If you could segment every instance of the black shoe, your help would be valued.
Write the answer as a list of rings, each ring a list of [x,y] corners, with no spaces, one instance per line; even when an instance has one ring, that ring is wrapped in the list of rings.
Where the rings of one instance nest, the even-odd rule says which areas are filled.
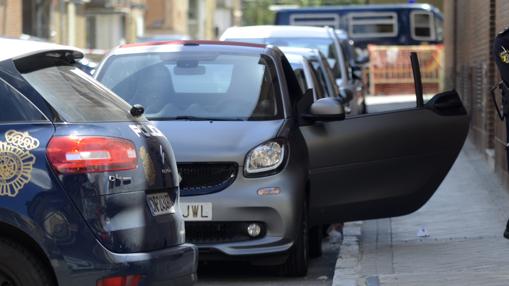
[[[503,238],[509,239],[509,220],[506,226],[506,228],[503,235],[505,237]]]

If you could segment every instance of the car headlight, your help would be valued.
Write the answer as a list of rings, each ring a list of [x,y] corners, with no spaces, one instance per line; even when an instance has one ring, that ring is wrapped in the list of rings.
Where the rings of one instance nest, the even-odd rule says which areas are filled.
[[[280,166],[282,166],[285,156],[285,144],[280,141],[273,140],[261,144],[250,151],[247,155],[245,165],[245,173],[248,175],[260,175],[267,172],[272,173],[272,171],[277,171]]]

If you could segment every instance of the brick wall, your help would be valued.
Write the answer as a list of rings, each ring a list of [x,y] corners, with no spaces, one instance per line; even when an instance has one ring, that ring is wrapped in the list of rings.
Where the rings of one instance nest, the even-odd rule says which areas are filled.
[[[455,87],[460,93],[471,116],[471,137],[478,148],[486,154],[486,158],[493,161],[496,170],[506,173],[507,169],[505,155],[505,131],[503,123],[497,119],[489,93],[489,89],[499,80],[495,65],[491,53],[493,40],[497,32],[509,25],[509,1],[505,0],[451,0],[445,2],[445,15],[446,77],[453,83],[449,85]]]
[[[496,119],[494,124],[495,134],[494,142],[495,148],[495,165],[497,170],[503,170],[507,172],[508,168],[505,156],[505,148],[506,138],[505,123],[497,119]],[[495,34],[501,31],[509,25],[509,17],[506,16],[509,15],[509,1],[505,0],[496,0],[495,15]],[[498,73],[494,73],[494,79],[497,83],[500,79]]]

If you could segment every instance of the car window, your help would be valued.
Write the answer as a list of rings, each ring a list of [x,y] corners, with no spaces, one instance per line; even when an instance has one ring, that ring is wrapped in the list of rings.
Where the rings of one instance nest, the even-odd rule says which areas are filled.
[[[301,68],[296,68],[298,69],[294,69],[295,74],[300,87],[303,94],[308,88],[308,87],[305,76],[304,70]]]
[[[109,58],[99,72],[97,79],[131,104],[142,104],[145,108],[145,114],[148,119],[155,120],[168,120],[184,118],[193,119],[240,120],[266,120],[279,119],[283,115],[278,77],[273,60],[262,54],[232,54],[225,52],[180,51],[170,52],[135,54],[113,56]]]
[[[330,66],[326,58],[322,55],[321,58],[321,67],[323,70],[325,80],[330,91],[330,96],[334,97],[339,95],[339,90],[334,77],[333,71]]]
[[[353,56],[351,52],[351,48],[347,42],[343,41],[342,43],[341,41],[341,49],[342,55],[344,59],[344,63],[346,67],[347,72],[346,77],[349,79],[351,79],[351,63],[353,60]]]
[[[335,83],[329,67],[328,66],[325,60],[321,62],[317,59],[314,59],[310,61],[312,65],[319,83],[323,88],[323,94],[327,97],[335,97],[340,92],[336,92]]]
[[[330,97],[329,92],[323,71],[320,66],[319,62],[317,61],[311,61],[312,67],[313,65],[312,71],[317,81],[317,83],[314,88],[316,89],[316,93],[321,95],[324,97]]]
[[[411,27],[412,37],[417,40],[424,40],[422,41],[430,40],[434,39],[433,31],[434,33],[433,25],[434,25],[433,21],[433,17],[432,13],[428,12],[417,11],[413,11],[410,15],[411,15]]]
[[[293,61],[289,61],[290,64],[295,73],[295,75],[303,94],[309,88],[307,83],[305,73],[303,69],[304,68],[302,62],[300,61],[295,61],[291,60]]]
[[[268,44],[278,46],[296,47],[303,48],[317,49],[321,51],[326,57],[334,60],[336,62],[332,68],[334,73],[334,77],[338,79],[342,77],[341,70],[339,66],[340,61],[339,56],[337,52],[334,40],[331,38],[317,38],[319,37],[309,38],[302,37],[296,38],[275,37],[273,38],[260,38],[226,39],[232,41],[238,41],[252,43],[264,44]]]
[[[93,122],[132,121],[133,119],[129,112],[131,107],[125,102],[109,91],[79,69],[73,66],[64,65],[62,66],[53,66],[47,67],[23,74],[23,76],[45,99],[59,114],[62,120],[69,122]]]
[[[2,112],[0,112],[0,122],[16,122],[39,121],[45,121],[47,120],[41,112],[28,100],[24,96],[2,79],[0,77],[0,106],[2,106]]]

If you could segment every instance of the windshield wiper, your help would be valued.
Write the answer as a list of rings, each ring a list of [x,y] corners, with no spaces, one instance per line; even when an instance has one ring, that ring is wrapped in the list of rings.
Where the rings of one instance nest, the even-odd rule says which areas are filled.
[[[243,118],[230,117],[232,118],[227,117],[221,118],[220,117],[210,118],[194,116],[189,116],[184,116],[164,117],[152,117],[146,116],[150,120],[158,121],[171,120],[180,120],[187,121],[185,120],[192,121],[243,121],[247,120]]]

